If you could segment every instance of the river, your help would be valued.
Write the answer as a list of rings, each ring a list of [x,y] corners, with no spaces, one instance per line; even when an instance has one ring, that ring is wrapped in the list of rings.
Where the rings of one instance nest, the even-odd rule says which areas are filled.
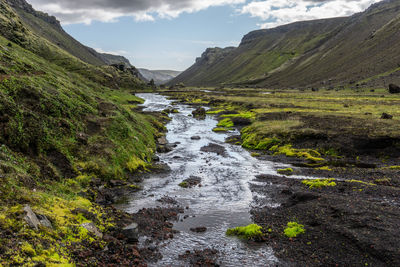
[[[172,152],[159,155],[161,162],[167,163],[173,170],[167,174],[154,174],[142,184],[143,191],[130,197],[129,202],[124,206],[127,212],[133,213],[143,208],[155,207],[162,205],[156,200],[163,196],[169,196],[175,199],[184,207],[189,207],[179,221],[174,224],[174,229],[181,231],[174,238],[163,243],[160,249],[164,259],[149,266],[181,266],[185,264],[178,259],[178,255],[184,254],[187,250],[202,250],[207,248],[216,249],[220,252],[219,259],[222,266],[275,266],[278,262],[271,248],[263,244],[258,244],[244,241],[234,237],[228,237],[224,234],[228,228],[247,225],[251,223],[250,208],[255,198],[268,198],[268,196],[254,195],[250,189],[250,183],[257,184],[253,180],[258,174],[277,174],[276,169],[286,166],[280,164],[256,159],[247,151],[240,146],[224,143],[227,137],[238,134],[238,132],[216,133],[211,130],[219,123],[213,116],[207,116],[205,120],[198,120],[190,116],[194,108],[188,105],[180,104],[172,106],[172,100],[164,96],[156,94],[136,94],[145,100],[145,111],[161,111],[168,108],[178,109],[179,113],[171,115],[172,120],[167,125],[168,132],[166,137],[169,142],[179,144]],[[178,184],[191,176],[196,176],[202,179],[201,186],[189,189],[181,188]],[[201,148],[211,143],[223,146],[226,150],[225,155],[219,155],[215,153],[201,152]],[[207,231],[203,233],[195,233],[189,230],[195,227],[207,227]],[[279,205],[271,199],[268,203],[272,206]],[[199,136],[201,140],[191,140],[192,136]]]

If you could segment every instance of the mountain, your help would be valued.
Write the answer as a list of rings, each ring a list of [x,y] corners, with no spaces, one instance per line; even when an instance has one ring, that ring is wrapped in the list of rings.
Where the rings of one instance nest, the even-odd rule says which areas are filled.
[[[34,10],[32,6],[24,0],[5,0],[14,10],[22,20],[33,32],[42,37],[78,58],[87,63],[98,66],[104,65],[125,64],[127,68],[133,67],[129,61],[129,60],[122,56],[104,53],[100,53],[95,50],[80,43],[67,33],[65,32],[60,23],[55,17],[39,11]]]
[[[139,67],[139,71],[147,81],[149,81],[154,80],[157,85],[165,84],[166,83],[173,79],[181,73],[180,71],[166,70],[151,70],[140,68]]]
[[[382,86],[391,82],[399,82],[400,64],[400,46],[396,45],[400,42],[399,28],[400,24],[400,0],[387,0],[373,5],[365,11],[348,17],[299,22],[270,29],[253,31],[244,36],[239,47],[223,49],[219,48],[207,49],[194,65],[174,79],[168,83],[173,84],[182,82],[188,85],[218,86],[223,84],[230,85],[247,85],[277,88],[320,86],[346,86],[359,84],[365,86]]]
[[[34,11],[24,0],[0,0],[0,266],[32,266],[36,265],[75,266],[79,262],[84,265],[114,265],[116,257],[129,266],[144,265],[136,255],[129,257],[125,252],[132,248],[121,242],[114,245],[115,250],[110,250],[110,256],[104,255],[104,249],[110,242],[88,232],[97,229],[112,234],[116,225],[124,225],[112,212],[99,206],[106,199],[93,183],[105,188],[110,181],[125,180],[140,169],[145,170],[150,163],[156,149],[155,138],[163,135],[158,131],[164,129],[161,120],[137,111],[136,105],[143,102],[133,94],[137,91],[146,89],[146,85],[133,74],[133,69],[105,65],[97,52],[81,44],[65,33],[56,19],[43,13]],[[91,255],[83,255],[81,251],[93,251]],[[86,229],[84,223],[90,224],[91,230]]]

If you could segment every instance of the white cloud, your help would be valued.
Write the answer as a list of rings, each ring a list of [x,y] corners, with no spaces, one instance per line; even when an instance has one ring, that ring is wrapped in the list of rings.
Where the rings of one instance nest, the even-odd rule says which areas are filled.
[[[137,21],[152,21],[158,18],[175,18],[184,13],[193,13],[214,6],[244,4],[247,0],[83,0],[29,0],[30,3],[37,9],[48,13],[57,17],[63,24],[82,23],[90,24],[92,21],[113,22],[118,18],[124,16],[131,16]]]
[[[297,21],[299,21],[337,17],[344,16],[348,16],[366,9],[372,4],[381,1],[379,0],[320,0],[322,1],[314,0],[266,0],[262,1],[254,1],[242,6],[239,12],[243,14],[249,14],[253,17],[257,17],[265,22],[258,24],[262,28],[269,28]]]

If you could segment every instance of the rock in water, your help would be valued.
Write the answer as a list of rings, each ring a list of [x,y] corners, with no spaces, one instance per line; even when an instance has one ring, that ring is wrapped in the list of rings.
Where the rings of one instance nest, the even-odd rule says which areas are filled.
[[[207,228],[205,227],[198,227],[194,228],[190,228],[190,231],[198,233],[202,233],[207,231]]]
[[[400,87],[394,84],[390,84],[389,87],[389,93],[394,94],[400,94]]]
[[[103,235],[99,230],[94,224],[95,223],[85,223],[81,224],[81,227],[85,228],[87,230],[91,233],[95,235],[96,237],[101,238],[103,237]]]
[[[139,235],[138,230],[138,224],[136,223],[132,223],[132,224],[124,228],[123,227],[122,233],[126,238],[129,243],[133,243],[138,242]]]
[[[201,108],[198,108],[192,112],[193,117],[196,118],[201,119],[205,119],[206,115],[206,110],[204,108],[200,107]]]

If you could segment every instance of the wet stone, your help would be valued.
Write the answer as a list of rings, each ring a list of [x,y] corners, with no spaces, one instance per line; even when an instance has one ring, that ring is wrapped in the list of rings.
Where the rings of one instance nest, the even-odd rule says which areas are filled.
[[[133,223],[128,226],[124,228],[123,227],[122,233],[126,238],[129,243],[134,243],[138,242],[139,234],[138,228],[138,224],[137,223]]]

